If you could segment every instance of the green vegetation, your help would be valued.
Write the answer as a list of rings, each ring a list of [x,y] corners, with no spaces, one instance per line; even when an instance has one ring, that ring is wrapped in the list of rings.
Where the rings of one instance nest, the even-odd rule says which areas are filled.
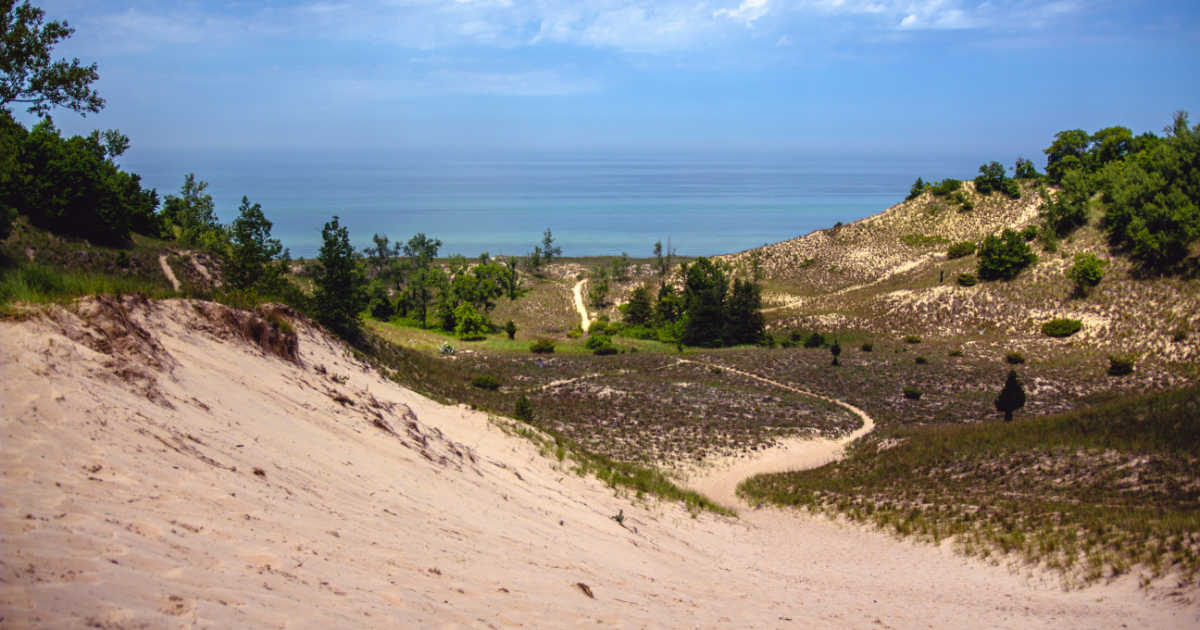
[[[1200,567],[1200,501],[1190,486],[1195,478],[1195,459],[1200,456],[1200,387],[1134,398],[1071,413],[1022,419],[1013,422],[896,428],[851,446],[847,459],[814,470],[754,477],[739,486],[739,493],[748,499],[804,507],[814,511],[835,513],[897,533],[937,543],[953,536],[957,548],[973,555],[1011,554],[1062,573],[1068,581],[1086,582],[1129,572],[1137,566],[1154,577],[1177,569],[1186,580],[1195,579]]]
[[[919,248],[929,247],[942,244],[948,242],[946,238],[936,235],[929,235],[913,233],[903,235],[900,239],[902,243],[910,247]]]
[[[956,281],[960,286],[969,287],[977,284],[977,279],[975,275],[970,273],[965,272],[958,274]]]
[[[1004,167],[998,162],[994,161],[979,167],[980,175],[974,179],[976,192],[985,196],[995,192],[1001,192],[1013,199],[1021,198],[1020,188],[1015,181],[1006,177]]]
[[[948,178],[939,182],[931,187],[930,190],[933,195],[939,197],[945,197],[961,189],[962,184],[961,180]]]
[[[316,276],[316,289],[314,300],[316,319],[331,330],[344,337],[353,339],[358,337],[360,330],[359,314],[368,306],[368,295],[366,291],[366,281],[354,258],[354,252],[349,241],[348,229],[340,225],[338,216],[334,216],[322,229],[323,243],[318,257],[320,268]]]
[[[1082,297],[1086,296],[1090,290],[1099,284],[1103,276],[1103,270],[1108,262],[1099,258],[1093,253],[1076,253],[1073,265],[1067,269],[1065,273],[1068,279],[1072,281],[1075,287],[1075,294]]]
[[[530,352],[540,354],[554,353],[555,349],[555,344],[553,340],[546,338],[537,338],[529,344],[529,348]]]
[[[91,272],[61,270],[32,263],[0,269],[0,313],[7,313],[15,303],[41,304],[52,303],[64,303],[83,295],[120,294],[138,293],[155,297],[167,297],[171,292],[158,285],[137,277]]]
[[[974,254],[976,250],[976,243],[972,241],[963,241],[952,244],[947,250],[947,259],[955,259],[965,257]]]
[[[1025,359],[1023,355],[1019,352],[1015,351],[1010,351],[1005,354],[1005,359],[1006,363],[1011,364],[1021,364],[1025,363]]]
[[[1107,373],[1111,376],[1124,376],[1132,373],[1136,362],[1136,357],[1132,355],[1110,355],[1109,360],[1110,364]]]
[[[54,107],[63,107],[82,114],[101,112],[105,102],[91,86],[99,77],[96,64],[82,66],[77,58],[69,62],[64,59],[52,61],[52,50],[57,44],[71,36],[74,31],[66,22],[46,21],[44,11],[25,2],[18,5],[12,0],[5,2],[0,18],[0,66],[3,70],[4,80],[0,82],[0,106],[6,110],[10,104],[28,104],[28,112],[45,118]]]
[[[913,200],[923,194],[926,189],[926,184],[921,177],[918,177],[910,189],[910,191],[906,198],[906,201]]]
[[[1070,336],[1082,329],[1082,323],[1080,320],[1067,318],[1058,318],[1042,323],[1041,330],[1044,335],[1052,337],[1061,338]]]
[[[471,386],[481,389],[494,391],[499,389],[501,385],[500,381],[493,375],[484,374],[476,376],[471,380]]]
[[[922,395],[922,391],[918,388],[914,386],[903,386],[902,393],[905,398],[911,400],[919,400]]]
[[[1013,413],[1024,406],[1026,401],[1026,395],[1015,371],[1010,369],[1003,387],[994,403],[997,410],[1004,414],[1004,422],[1011,422],[1013,418]]]
[[[977,269],[978,276],[983,280],[1013,279],[1027,266],[1034,263],[1037,259],[1019,233],[1006,228],[1000,235],[987,235],[979,246]]]

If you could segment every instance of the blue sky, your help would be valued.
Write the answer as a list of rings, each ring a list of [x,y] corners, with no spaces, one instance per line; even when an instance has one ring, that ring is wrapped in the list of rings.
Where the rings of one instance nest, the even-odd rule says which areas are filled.
[[[1200,8],[1197,2],[966,0],[599,0],[451,0],[175,1],[37,0],[51,19],[67,19],[78,32],[56,52],[98,64],[107,109],[85,119],[61,110],[54,120],[70,133],[115,126],[132,137],[135,148],[496,150],[505,149],[789,150],[854,153],[993,153],[1007,165],[1018,153],[1039,159],[1056,130],[1079,127],[1090,130],[1114,124],[1158,132],[1180,108],[1200,118]]]

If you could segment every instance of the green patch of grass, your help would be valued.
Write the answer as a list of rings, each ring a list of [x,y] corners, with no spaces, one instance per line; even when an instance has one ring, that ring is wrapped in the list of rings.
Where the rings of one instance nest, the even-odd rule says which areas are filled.
[[[23,263],[0,270],[0,311],[7,313],[18,303],[40,304],[55,303],[64,303],[85,295],[107,295],[141,293],[156,298],[170,296],[172,292],[142,278],[100,273],[58,269],[34,263]]]
[[[917,233],[909,233],[901,236],[900,241],[907,246],[917,248],[924,248],[943,244],[949,242],[946,238],[936,235],[929,235]]]
[[[1200,494],[1193,485],[1200,451],[1200,386],[1183,390],[1128,399],[1071,413],[1030,418],[1007,423],[899,428],[854,445],[846,459],[815,470],[754,477],[741,485],[738,492],[752,500],[799,506],[822,512],[837,512],[897,533],[936,542],[953,536],[960,549],[975,554],[1012,554],[1062,572],[1067,578],[1084,582],[1124,573],[1139,565],[1153,577],[1174,569],[1192,581],[1200,571]]]

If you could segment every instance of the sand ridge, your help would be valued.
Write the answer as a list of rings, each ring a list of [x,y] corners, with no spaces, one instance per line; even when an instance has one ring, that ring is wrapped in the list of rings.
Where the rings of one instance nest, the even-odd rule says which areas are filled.
[[[0,627],[202,628],[457,627],[933,627],[1049,628],[1186,627],[1200,619],[1197,609],[1152,599],[1129,581],[1064,593],[1053,579],[1033,578],[825,519],[770,509],[743,512],[741,519],[689,514],[678,504],[634,501],[540,453],[532,443],[504,432],[484,413],[430,401],[383,378],[352,357],[342,344],[298,319],[299,362],[284,360],[209,325],[214,310],[183,299],[138,304],[125,299],[132,328],[149,332],[163,359],[132,382],[126,378],[132,355],[122,344],[79,342],[96,325],[62,308],[51,315],[0,323],[0,436]]]

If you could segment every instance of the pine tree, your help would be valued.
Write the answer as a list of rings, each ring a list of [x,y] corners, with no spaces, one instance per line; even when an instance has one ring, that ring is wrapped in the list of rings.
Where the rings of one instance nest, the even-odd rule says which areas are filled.
[[[1010,422],[1013,416],[1013,412],[1023,407],[1026,401],[1026,395],[1021,384],[1018,379],[1015,370],[1010,370],[1003,388],[1000,393],[995,402],[996,409],[1004,413],[1006,422]]]
[[[830,351],[833,358],[832,361],[832,365],[836,366],[840,364],[838,358],[841,352],[840,343],[835,339],[834,344],[830,347]]]

